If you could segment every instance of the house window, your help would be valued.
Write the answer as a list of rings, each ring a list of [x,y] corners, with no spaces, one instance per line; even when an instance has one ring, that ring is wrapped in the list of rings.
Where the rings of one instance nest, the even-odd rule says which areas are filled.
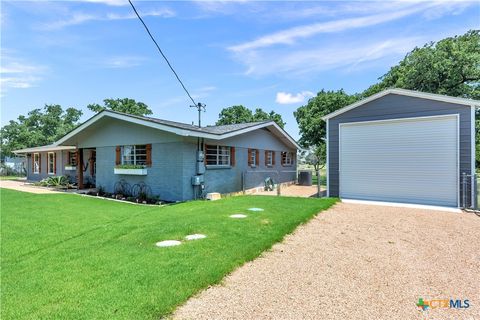
[[[55,174],[55,153],[53,152],[48,152],[48,169],[47,173],[50,174]]]
[[[70,151],[69,153],[68,162],[69,165],[75,167],[77,164],[77,153],[75,152]]]
[[[293,153],[291,152],[282,152],[281,157],[282,155],[281,161],[282,159],[282,165],[285,166],[289,166],[293,165]]]
[[[265,162],[266,166],[271,167],[274,165],[274,151],[268,150],[265,153]]]
[[[145,145],[127,145],[122,147],[122,153],[121,164],[126,165],[146,165],[147,159],[147,146]]]
[[[33,173],[35,174],[39,174],[40,172],[40,160],[39,153],[34,153],[33,156]]]
[[[206,146],[206,154],[205,152],[206,158],[206,165],[209,166],[229,166],[230,164],[231,149],[229,146],[207,145]]]
[[[252,167],[258,166],[259,162],[259,150],[257,149],[248,149],[248,165]]]

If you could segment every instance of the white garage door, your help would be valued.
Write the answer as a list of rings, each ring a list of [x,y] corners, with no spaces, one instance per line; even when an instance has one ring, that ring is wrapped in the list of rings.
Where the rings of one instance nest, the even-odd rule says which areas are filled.
[[[361,122],[340,124],[340,147],[339,151],[340,161],[340,198],[355,199],[451,206],[458,206],[458,122],[456,114],[448,116],[415,118],[393,120]]]

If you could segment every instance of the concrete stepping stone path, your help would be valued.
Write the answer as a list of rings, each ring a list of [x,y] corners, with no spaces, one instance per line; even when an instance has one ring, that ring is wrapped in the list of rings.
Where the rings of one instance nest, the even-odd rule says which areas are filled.
[[[252,211],[263,211],[265,210],[261,208],[257,208],[253,207],[255,208],[250,208],[247,210]]]
[[[177,240],[164,240],[166,241],[161,241],[156,243],[156,246],[159,247],[164,247],[177,246],[181,244],[181,242]]]
[[[248,215],[240,214],[234,214],[229,216],[231,217],[229,218],[234,218],[239,219],[248,217],[246,216]]]
[[[184,238],[188,241],[193,240],[203,239],[206,238],[206,235],[200,234],[193,234],[192,235],[188,235]]]

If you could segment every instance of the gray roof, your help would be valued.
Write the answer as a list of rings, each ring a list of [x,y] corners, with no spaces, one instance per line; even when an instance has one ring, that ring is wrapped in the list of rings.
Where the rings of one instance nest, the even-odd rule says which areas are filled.
[[[256,122],[252,122],[236,124],[222,125],[216,125],[203,127],[199,127],[195,125],[178,122],[167,120],[150,117],[133,115],[125,113],[114,111],[109,110],[107,111],[125,115],[132,117],[165,125],[182,129],[219,135],[229,133],[264,123],[271,122],[272,120]]]
[[[55,145],[73,145],[78,143],[73,137],[97,121],[105,117],[110,117],[162,130],[183,136],[191,136],[205,138],[215,140],[221,140],[233,136],[254,130],[261,129],[266,129],[270,131],[285,143],[293,148],[301,149],[297,142],[283,129],[272,120],[265,121],[226,125],[199,127],[194,125],[149,117],[133,115],[109,110],[104,110],[89,119],[68,133],[57,141]]]

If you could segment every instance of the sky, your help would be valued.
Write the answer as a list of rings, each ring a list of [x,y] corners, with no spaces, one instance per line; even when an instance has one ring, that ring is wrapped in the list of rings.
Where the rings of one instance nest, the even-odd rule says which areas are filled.
[[[332,90],[344,89],[348,93],[361,92],[374,83],[413,48],[480,27],[480,2],[454,1],[263,1],[151,1],[133,0],[136,7],[195,100],[207,104],[207,110],[202,116],[202,124],[214,124],[222,108],[240,104],[252,109],[259,107],[279,113],[287,123],[286,129],[294,138],[298,138],[298,128],[293,112],[321,89]],[[58,104],[83,109],[82,121],[94,115],[85,107],[92,103],[101,103],[106,98],[131,98],[146,103],[154,112],[153,117],[189,123],[197,120],[196,110],[190,107],[191,102],[160,55],[126,0],[46,1],[17,1],[1,0],[0,96],[2,125],[46,104]]]

